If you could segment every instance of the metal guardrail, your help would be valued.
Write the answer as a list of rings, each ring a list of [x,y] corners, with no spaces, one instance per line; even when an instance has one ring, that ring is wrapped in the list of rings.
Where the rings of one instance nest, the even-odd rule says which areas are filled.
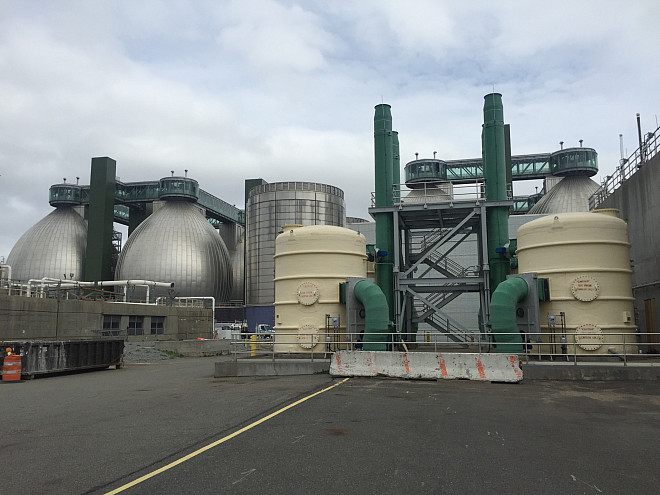
[[[454,202],[468,201],[472,200],[478,203],[486,200],[485,185],[483,182],[463,183],[429,181],[425,182],[417,182],[414,189],[409,188],[404,184],[394,184],[392,191],[392,201],[394,206],[410,205],[431,204],[445,202]],[[510,183],[507,187],[507,199],[513,200],[513,191]],[[371,207],[375,207],[375,192],[371,192]],[[418,192],[415,196],[409,197],[407,196],[414,191]]]
[[[660,126],[655,131],[646,134],[646,138],[641,147],[636,150],[627,158],[620,160],[620,163],[613,174],[606,177],[601,181],[601,187],[589,198],[589,208],[592,210],[596,208],[628,179],[638,171],[643,165],[657,154],[660,148]]]
[[[543,332],[533,335],[537,341],[522,342],[523,351],[520,355],[525,361],[564,362],[576,365],[606,362],[611,365],[627,366],[632,363],[642,363],[660,366],[660,333],[605,332],[601,334],[583,333],[568,330],[567,332]],[[322,332],[306,334],[278,331],[267,336],[252,334],[234,334],[230,347],[234,359],[266,357],[274,360],[294,357],[313,360],[326,359],[337,350],[361,350],[363,345],[359,336],[335,332],[327,334]],[[370,334],[386,337],[388,350],[426,352],[496,353],[497,349],[492,334],[481,334],[477,332],[463,332],[464,344],[446,340],[444,334],[437,332],[420,332],[407,334],[387,332]],[[310,348],[295,352],[278,352],[278,345],[290,345],[298,340]],[[512,336],[522,337],[520,332],[499,333],[497,337]],[[654,342],[639,342],[641,334]],[[584,348],[597,347],[592,352]]]

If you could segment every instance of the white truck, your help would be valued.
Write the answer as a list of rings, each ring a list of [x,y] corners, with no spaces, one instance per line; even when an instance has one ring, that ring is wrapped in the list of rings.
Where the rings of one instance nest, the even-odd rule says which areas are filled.
[[[271,340],[274,333],[274,329],[268,324],[257,324],[255,327],[255,332],[258,339]]]

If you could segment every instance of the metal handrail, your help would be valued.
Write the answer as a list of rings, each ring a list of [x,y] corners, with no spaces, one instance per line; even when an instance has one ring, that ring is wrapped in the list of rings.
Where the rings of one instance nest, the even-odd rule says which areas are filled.
[[[605,363],[612,366],[645,363],[660,367],[659,343],[638,342],[641,334],[656,342],[660,342],[660,332],[640,334],[629,332],[602,332],[602,343],[599,337],[591,333],[582,333],[569,330],[565,332],[542,332],[534,335],[540,342],[532,341],[524,342],[522,356],[527,363],[540,362],[577,365],[589,365]],[[304,335],[298,332],[286,332],[276,330],[271,338],[234,338],[231,342],[232,353],[235,359],[242,357],[268,357],[272,359],[289,358],[291,353],[280,354],[277,349],[280,339],[286,339],[286,346],[303,335],[305,343],[318,342],[303,352],[295,352],[296,357],[313,359],[328,358],[334,351],[346,349],[361,350],[362,343],[343,333],[326,334],[322,332]],[[439,332],[426,332],[420,331],[412,334],[390,332],[372,333],[370,335],[384,336],[388,342],[387,346],[391,350],[426,352],[462,352],[479,353],[498,352],[492,339],[493,335],[476,332],[461,332],[466,343],[438,340],[446,335]],[[499,338],[507,335],[521,337],[520,332],[498,333]]]
[[[613,174],[608,176],[602,180],[601,186],[589,199],[589,209],[595,209],[627,180],[635,174],[643,165],[657,154],[660,148],[660,126],[655,131],[647,134],[646,138],[641,147],[637,149],[627,158],[620,160],[620,163]]]
[[[393,205],[398,206],[414,204],[418,205],[426,203],[431,204],[442,202],[450,202],[473,201],[481,202],[485,200],[485,187],[483,182],[476,181],[472,183],[460,183],[448,182],[429,181],[425,182],[418,182],[414,189],[409,188],[404,184],[394,184],[392,188],[392,195],[391,197]],[[406,201],[406,195],[414,190],[420,190],[424,191],[423,196],[414,198],[414,201]],[[511,187],[507,184],[507,197],[510,201],[513,197],[513,192]],[[375,192],[371,191],[371,207],[375,207]],[[447,198],[440,201],[438,199],[438,193],[446,194]]]

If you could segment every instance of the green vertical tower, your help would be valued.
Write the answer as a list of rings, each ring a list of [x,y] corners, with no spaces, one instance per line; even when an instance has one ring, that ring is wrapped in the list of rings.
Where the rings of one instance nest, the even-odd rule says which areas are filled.
[[[399,146],[398,131],[392,131],[393,153],[393,185],[394,195],[395,201],[400,202],[401,198],[400,185],[401,185],[400,168],[400,157]]]
[[[394,153],[391,109],[390,105],[380,104],[375,107],[374,126],[375,168],[375,208],[393,207],[393,179]],[[376,225],[376,247],[382,252],[387,252],[385,256],[380,257],[376,264],[376,273],[377,283],[385,296],[389,310],[389,321],[394,320],[393,277],[394,247],[393,218],[393,212],[382,212],[375,215]]]
[[[498,92],[484,96],[484,121],[482,133],[482,149],[486,199],[490,201],[502,201],[507,200],[507,184],[505,136],[502,97]],[[490,271],[490,288],[491,294],[510,272],[510,262],[501,248],[509,242],[508,229],[508,206],[489,207],[486,214],[487,218],[488,252]]]
[[[111,273],[112,239],[114,212],[115,182],[116,172],[116,161],[107,157],[92,158],[91,165],[89,212],[88,217],[88,229],[84,281],[92,281],[113,280],[115,275]]]

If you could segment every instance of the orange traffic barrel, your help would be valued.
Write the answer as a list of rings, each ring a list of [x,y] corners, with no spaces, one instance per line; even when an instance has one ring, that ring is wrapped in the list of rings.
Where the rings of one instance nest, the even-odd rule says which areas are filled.
[[[11,354],[6,356],[5,356],[3,365],[2,374],[2,382],[13,381],[20,381],[21,377],[21,356],[16,354]]]

